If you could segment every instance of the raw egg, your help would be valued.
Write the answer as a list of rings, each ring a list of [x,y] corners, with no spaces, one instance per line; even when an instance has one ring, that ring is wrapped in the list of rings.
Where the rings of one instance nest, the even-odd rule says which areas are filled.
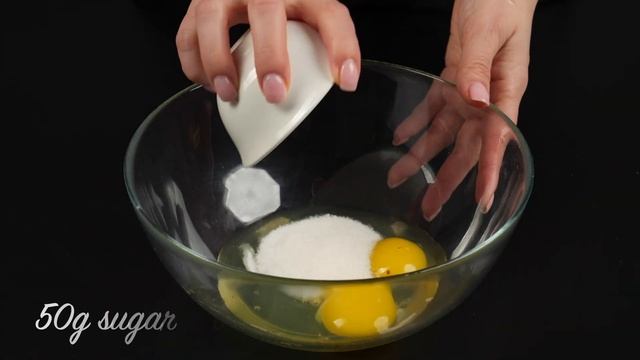
[[[323,302],[317,313],[317,317],[328,331],[336,335],[348,337],[361,337],[381,334],[393,326],[396,320],[397,309],[389,284],[369,284],[337,286],[329,289]],[[423,250],[416,243],[395,236],[378,241],[371,252],[370,259],[371,271],[374,276],[381,277],[406,273],[425,268],[427,264],[427,259]],[[412,312],[421,312],[437,290],[437,281],[421,283],[416,292],[415,301],[411,302],[408,310]]]
[[[370,260],[372,273],[377,277],[381,277],[406,273],[422,269],[427,267],[427,259],[425,253],[418,245],[411,241],[396,237],[390,237],[377,242],[371,254]]]
[[[317,317],[323,324],[328,331],[336,335],[348,337],[361,337],[375,335],[385,332],[396,320],[396,306],[390,289],[387,284],[362,284],[360,285],[346,285],[333,287],[328,292],[327,296],[318,311]]]

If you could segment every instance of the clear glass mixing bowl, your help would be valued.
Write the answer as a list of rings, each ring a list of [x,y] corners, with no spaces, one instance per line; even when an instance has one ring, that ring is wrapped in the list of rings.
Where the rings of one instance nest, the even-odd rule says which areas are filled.
[[[286,347],[317,351],[346,351],[381,345],[411,334],[439,319],[463,300],[486,274],[506,243],[526,205],[533,184],[533,164],[529,149],[522,135],[507,117],[494,106],[481,110],[465,104],[457,94],[453,85],[424,72],[385,63],[364,61],[358,91],[348,94],[334,88],[291,136],[258,165],[249,182],[235,180],[241,172],[239,155],[221,123],[214,96],[195,84],[160,105],[141,125],[131,140],[125,159],[125,182],[131,201],[155,251],[171,274],[190,296],[217,319],[250,336]],[[401,232],[406,228],[427,232],[439,246],[438,263],[423,270],[390,277],[348,281],[320,281],[283,278],[248,272],[241,263],[221,263],[217,260],[221,250],[240,234],[275,216],[296,209],[311,212],[362,213],[393,219],[393,231]],[[311,305],[286,295],[293,293],[321,293],[337,286],[386,284],[391,289],[399,310],[396,322],[377,335],[358,337],[337,336],[324,331],[309,309]],[[477,161],[472,161],[457,179],[435,177],[444,164],[465,158],[476,160],[483,134],[470,131],[462,137],[462,130],[483,122],[492,122],[499,128],[505,146],[492,208],[485,214],[478,206],[475,195],[478,173]],[[433,221],[425,220],[421,206],[425,191],[439,181],[453,181],[449,188],[455,189]],[[387,184],[388,173],[398,161],[419,170],[399,187],[391,190]],[[392,146],[394,131],[400,126],[421,128],[430,123],[425,135],[418,134],[402,146]],[[420,150],[432,146],[427,164],[420,164]],[[410,149],[424,135],[423,142]],[[476,145],[464,147],[463,141]]]

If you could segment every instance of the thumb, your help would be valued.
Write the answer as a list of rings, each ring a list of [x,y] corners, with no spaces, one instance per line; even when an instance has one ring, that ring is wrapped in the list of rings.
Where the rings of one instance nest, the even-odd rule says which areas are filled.
[[[501,45],[498,36],[491,31],[467,31],[461,42],[461,55],[457,70],[456,79],[458,91],[467,102],[477,107],[487,107],[490,103],[490,90],[492,62]]]

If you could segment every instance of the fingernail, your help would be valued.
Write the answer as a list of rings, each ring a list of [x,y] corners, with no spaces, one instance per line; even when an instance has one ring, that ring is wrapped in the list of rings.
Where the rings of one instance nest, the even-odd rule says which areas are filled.
[[[390,179],[388,179],[387,184],[390,189],[393,189],[398,187],[404,183],[407,179],[408,178],[401,178],[403,179],[393,181]]]
[[[286,97],[286,91],[287,93],[286,85],[283,78],[277,74],[271,73],[264,76],[262,85],[262,89],[264,94],[267,101],[271,103],[278,103],[283,101]]]
[[[427,221],[432,222],[435,217],[440,213],[442,208],[440,207],[433,212],[430,214],[426,214],[425,212],[424,216]]]
[[[359,71],[356,64],[355,60],[351,59],[346,59],[343,63],[340,70],[339,87],[344,91],[355,91],[357,87],[359,76]]]
[[[396,135],[395,134],[392,143],[395,146],[401,145],[405,143],[408,139],[408,137],[402,137],[402,138]]]
[[[479,106],[488,106],[490,103],[489,92],[483,84],[479,82],[472,82],[469,88],[469,96],[471,100],[475,102]]]
[[[232,101],[236,99],[238,94],[234,86],[228,77],[223,75],[219,75],[214,78],[214,87],[216,92],[220,98],[224,101]]]
[[[493,203],[494,199],[494,194],[492,193],[488,199],[489,200],[485,200],[484,198],[480,200],[480,208],[482,213],[485,214],[489,211]]]

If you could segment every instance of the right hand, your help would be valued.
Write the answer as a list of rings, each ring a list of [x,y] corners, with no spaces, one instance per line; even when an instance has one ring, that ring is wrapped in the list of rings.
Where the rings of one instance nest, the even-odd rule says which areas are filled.
[[[352,91],[356,89],[360,71],[360,51],[355,29],[347,8],[336,0],[192,0],[176,36],[176,43],[183,72],[191,80],[218,94],[223,101],[236,101],[238,93],[238,78],[236,68],[230,52],[229,37],[229,28],[237,24],[246,23],[250,24],[252,33],[256,68],[262,91],[267,101],[274,103],[282,102],[286,97],[290,81],[289,61],[286,45],[286,21],[289,19],[302,21],[318,30],[327,49],[335,82],[345,91]]]

